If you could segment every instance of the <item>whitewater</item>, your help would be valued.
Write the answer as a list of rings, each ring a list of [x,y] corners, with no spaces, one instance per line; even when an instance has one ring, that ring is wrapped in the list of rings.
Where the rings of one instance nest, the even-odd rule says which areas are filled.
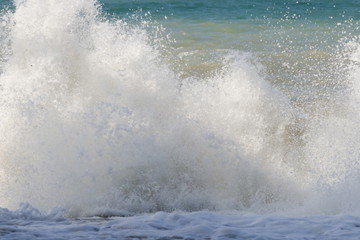
[[[151,19],[151,13],[141,11],[123,18],[107,13],[97,0],[60,1],[17,0],[2,7],[0,14],[0,239],[359,239],[360,231],[360,161],[360,85],[360,42],[356,34],[348,34],[350,29],[359,29],[356,20],[343,21],[331,34],[342,36],[333,45],[289,54],[290,50],[277,39],[277,45],[285,49],[281,54],[230,48],[195,50],[196,44],[179,46],[182,40],[156,20]],[[279,28],[283,31],[289,31],[285,22]],[[297,78],[296,84],[285,78]],[[318,43],[325,42],[316,36]]]

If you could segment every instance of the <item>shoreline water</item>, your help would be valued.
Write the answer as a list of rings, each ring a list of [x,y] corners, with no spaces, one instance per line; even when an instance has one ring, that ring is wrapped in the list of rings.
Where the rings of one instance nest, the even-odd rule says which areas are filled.
[[[0,220],[2,225],[0,236],[4,239],[106,239],[219,239],[289,239],[293,240],[302,239],[319,239],[323,240],[338,239],[358,239],[360,217],[344,216],[309,216],[303,217],[259,216],[249,215],[241,216],[234,214],[226,214],[211,212],[194,212],[190,213],[178,212],[169,213],[159,212],[139,216],[102,218],[96,217],[72,219],[64,219],[40,218],[26,214],[5,220],[2,213]]]

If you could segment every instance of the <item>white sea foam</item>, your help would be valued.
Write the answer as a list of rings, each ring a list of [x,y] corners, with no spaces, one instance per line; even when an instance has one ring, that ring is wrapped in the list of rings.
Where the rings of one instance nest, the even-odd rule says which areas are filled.
[[[344,75],[349,97],[334,97],[324,112],[317,113],[294,107],[289,99],[264,79],[261,66],[252,55],[230,50],[220,60],[224,66],[210,77],[182,79],[167,63],[169,59],[162,54],[162,39],[153,39],[157,33],[146,31],[143,24],[133,25],[121,20],[108,20],[101,16],[101,8],[96,1],[86,0],[73,2],[69,0],[55,1],[28,0],[15,2],[16,10],[2,14],[6,38],[1,35],[2,62],[0,80],[1,89],[0,104],[1,119],[0,124],[0,207],[15,209],[24,200],[43,210],[58,206],[64,207],[70,216],[126,214],[164,210],[237,210],[258,213],[292,214],[353,212],[358,209],[357,196],[359,137],[356,81],[358,69],[356,64],[348,65],[350,74]],[[357,51],[351,50],[351,55],[355,60]]]
[[[230,215],[207,211],[189,213],[177,212],[170,213],[160,212],[129,217],[114,217],[105,219],[97,217],[87,218],[81,218],[76,220],[68,219],[51,219],[43,216],[39,218],[36,214],[29,212],[29,206],[15,212],[7,211],[8,218],[0,217],[1,228],[0,235],[2,239],[97,239],[101,238],[112,239],[233,239],[289,239],[293,240],[308,239],[358,239],[359,217],[343,216],[282,217],[278,216],[246,216]],[[6,212],[0,208],[0,213]]]

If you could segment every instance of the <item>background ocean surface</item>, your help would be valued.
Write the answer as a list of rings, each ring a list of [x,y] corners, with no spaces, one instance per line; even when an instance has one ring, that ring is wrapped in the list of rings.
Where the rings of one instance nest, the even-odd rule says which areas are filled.
[[[174,49],[170,54],[178,57],[177,67],[182,77],[210,75],[222,66],[220,56],[232,50],[253,54],[259,62],[266,67],[266,73],[264,77],[290,96],[303,98],[307,94],[311,94],[318,89],[314,86],[326,80],[328,85],[331,78],[338,78],[334,72],[330,74],[326,70],[333,67],[334,63],[330,63],[336,56],[340,40],[349,41],[358,34],[359,8],[360,4],[354,1],[220,1],[102,1],[103,7],[107,14],[126,19],[130,22],[138,17],[151,16],[146,19],[160,24],[174,41],[171,45]],[[316,94],[333,94],[320,89]],[[300,94],[296,92],[310,86],[312,91],[308,89]],[[297,85],[292,87],[288,85]]]
[[[330,1],[192,0],[141,0],[76,0],[0,0],[0,239],[288,239],[358,239],[360,232],[360,107],[360,2],[352,0]]]

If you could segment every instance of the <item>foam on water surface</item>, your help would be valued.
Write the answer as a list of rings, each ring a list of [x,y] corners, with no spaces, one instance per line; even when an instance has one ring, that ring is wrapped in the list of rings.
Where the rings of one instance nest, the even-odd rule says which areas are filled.
[[[37,211],[28,206],[23,206],[23,208],[13,212],[0,209],[1,213],[0,222],[1,226],[0,235],[2,239],[243,239],[296,239],[358,239],[360,217],[342,216],[283,217],[277,216],[240,216],[236,215],[203,211],[190,213],[176,212],[171,213],[159,212],[152,214],[145,214],[141,216],[101,218],[99,217],[70,219],[56,218],[43,216],[39,217]],[[4,214],[9,217],[6,220]]]

